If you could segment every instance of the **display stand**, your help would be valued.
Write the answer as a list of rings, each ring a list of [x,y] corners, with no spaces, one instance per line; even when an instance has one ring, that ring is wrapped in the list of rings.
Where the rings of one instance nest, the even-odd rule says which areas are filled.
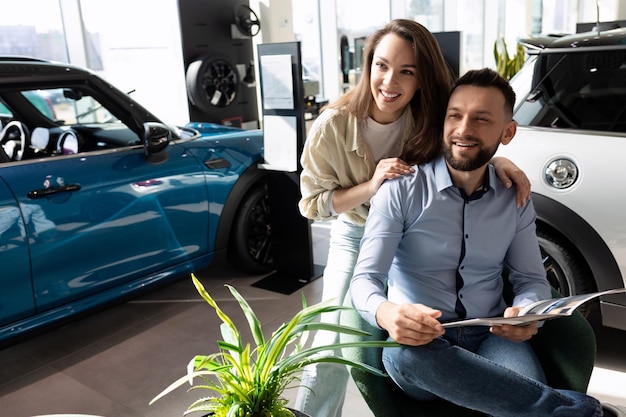
[[[311,229],[311,220],[305,218],[299,213],[298,204],[300,197],[299,183],[301,167],[299,162],[305,139],[304,100],[300,43],[296,42],[260,44],[258,48],[263,120],[265,163],[259,166],[267,171],[267,178],[271,231],[275,272],[252,285],[258,287],[287,294],[293,292],[315,279],[321,276],[322,268],[313,264]]]

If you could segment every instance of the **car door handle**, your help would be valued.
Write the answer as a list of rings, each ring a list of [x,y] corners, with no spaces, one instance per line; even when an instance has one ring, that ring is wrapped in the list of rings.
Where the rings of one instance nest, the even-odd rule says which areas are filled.
[[[216,159],[212,159],[204,161],[205,166],[210,169],[218,169],[229,168],[231,165],[229,161],[227,159],[223,158],[214,158]]]
[[[68,192],[73,192],[81,189],[81,186],[78,184],[72,184],[68,185],[60,186],[55,186],[29,191],[27,194],[28,198],[33,199],[43,198],[53,194]]]

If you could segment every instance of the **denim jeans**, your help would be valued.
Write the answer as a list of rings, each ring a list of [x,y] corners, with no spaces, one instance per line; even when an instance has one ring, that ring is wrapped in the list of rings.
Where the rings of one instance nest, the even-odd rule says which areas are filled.
[[[307,414],[312,417],[337,417],[341,416],[349,374],[345,366],[332,363],[312,364],[304,368],[300,386],[294,408]],[[331,225],[328,260],[323,275],[323,287],[322,300],[335,299],[337,304],[342,304],[347,293],[354,268],[358,255],[360,242],[364,228],[342,220],[341,217]],[[339,334],[319,331],[315,335],[312,345],[317,346],[335,343],[339,343]],[[324,313],[320,319],[322,322],[339,324],[340,318],[339,312]],[[339,355],[337,350],[334,354]]]
[[[419,400],[429,400],[441,398],[461,406],[498,417],[568,417],[603,416],[598,401],[584,394],[572,391],[554,389],[546,385],[543,371],[529,343],[516,343],[492,334],[486,327],[464,327],[447,329],[445,335],[424,346],[414,347],[384,348],[383,353],[383,363],[391,378],[407,395]]]

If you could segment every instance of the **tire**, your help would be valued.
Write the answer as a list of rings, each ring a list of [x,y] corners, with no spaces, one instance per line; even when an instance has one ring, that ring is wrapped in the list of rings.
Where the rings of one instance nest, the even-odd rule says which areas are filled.
[[[565,296],[588,293],[597,291],[593,277],[588,267],[578,252],[568,244],[556,237],[552,234],[538,229],[537,234],[542,257],[548,280],[552,286],[560,293]],[[588,303],[578,309],[585,317],[592,309],[594,303]]]
[[[216,108],[223,108],[228,106],[233,103],[237,95],[239,84],[239,77],[237,69],[225,58],[206,56],[192,62],[188,67],[186,73],[186,82],[188,98],[193,105],[206,113],[210,113],[214,112]]]
[[[237,210],[233,223],[229,240],[228,259],[234,266],[244,272],[256,275],[270,272],[273,268],[273,261],[269,209],[267,189],[264,185],[257,185],[252,188],[244,198],[242,203]]]

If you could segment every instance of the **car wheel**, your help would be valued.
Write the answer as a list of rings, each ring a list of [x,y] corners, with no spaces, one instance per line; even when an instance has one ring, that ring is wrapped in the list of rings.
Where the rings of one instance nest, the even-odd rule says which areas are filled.
[[[235,266],[245,272],[252,274],[262,274],[273,270],[273,263],[269,209],[267,191],[266,187],[258,184],[245,197],[236,214],[231,231],[228,259]]]
[[[216,107],[221,108],[226,107],[233,103],[237,95],[239,84],[239,76],[236,67],[225,58],[205,56],[192,62],[188,67],[186,73],[186,81],[188,97],[192,104],[201,110],[207,113],[213,113]]]
[[[561,240],[550,233],[538,229],[537,234],[543,261],[547,277],[551,285],[560,293],[565,296],[594,292],[596,288],[590,271],[586,264],[581,259],[580,255],[566,243]],[[587,303],[579,309],[584,315],[588,314],[592,307],[592,303]]]

